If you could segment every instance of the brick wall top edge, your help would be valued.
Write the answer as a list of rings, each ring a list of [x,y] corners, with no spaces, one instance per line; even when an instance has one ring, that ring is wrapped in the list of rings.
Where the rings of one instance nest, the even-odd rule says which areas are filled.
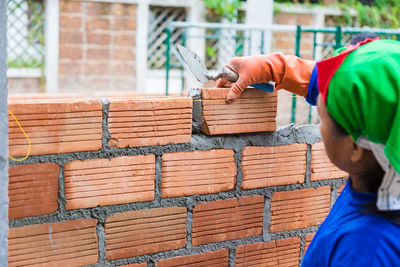
[[[198,89],[202,92],[202,97],[204,100],[213,99],[225,99],[230,89],[231,88],[202,88]],[[240,98],[253,98],[266,97],[277,96],[277,92],[271,93],[265,92],[265,91],[253,88],[246,88]]]
[[[84,97],[86,98],[70,98],[44,99],[9,99],[8,103],[10,104],[8,105],[27,104],[35,105],[38,104],[59,104],[68,103],[66,104],[75,103],[96,103],[96,102],[100,104],[100,100],[95,98],[90,98]]]

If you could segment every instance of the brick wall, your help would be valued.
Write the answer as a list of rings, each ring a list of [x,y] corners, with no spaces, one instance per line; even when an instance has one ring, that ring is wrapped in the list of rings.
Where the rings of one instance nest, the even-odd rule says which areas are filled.
[[[136,18],[137,6],[133,4],[109,3],[80,1],[60,0],[59,39],[59,90],[63,92],[78,92],[84,89],[86,93],[97,91],[133,91],[136,87]]]
[[[276,95],[252,89],[246,90],[242,97],[229,105],[225,104],[226,89],[192,90],[191,97],[148,97],[68,98],[64,95],[57,98],[33,97],[29,99],[9,96],[9,108],[16,115],[30,139],[32,144],[29,158],[22,162],[10,161],[9,195],[10,199],[9,266],[42,264],[116,266],[254,266],[268,263],[272,266],[298,266],[313,235],[329,211],[345,181],[346,174],[336,170],[326,158],[317,126],[275,128]],[[29,145],[15,122],[10,117],[10,155],[25,156]]]

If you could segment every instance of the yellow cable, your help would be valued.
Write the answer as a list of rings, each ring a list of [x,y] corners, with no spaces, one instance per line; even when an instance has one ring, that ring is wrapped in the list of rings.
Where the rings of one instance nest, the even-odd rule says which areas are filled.
[[[31,142],[29,137],[24,130],[20,124],[18,120],[13,113],[9,110],[8,109],[8,113],[12,116],[23,133],[27,139],[28,141],[28,152],[25,157],[21,158],[14,158],[13,156],[9,155],[9,159],[10,157],[12,160],[20,162],[23,161],[29,157],[31,149]]]

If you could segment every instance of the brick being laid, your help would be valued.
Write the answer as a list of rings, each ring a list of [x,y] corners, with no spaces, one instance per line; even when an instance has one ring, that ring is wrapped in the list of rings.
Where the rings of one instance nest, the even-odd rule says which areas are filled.
[[[223,200],[218,200],[205,203],[201,203],[195,206],[193,210],[192,243],[195,246],[204,244],[242,238],[261,234],[262,232],[264,197],[262,196],[245,196],[245,197]]]
[[[185,267],[206,266],[210,266],[223,267],[228,266],[228,260],[229,251],[226,249],[222,249],[220,250],[207,252],[199,254],[182,256],[160,260],[160,261],[156,263],[156,267]]]
[[[105,223],[106,245],[106,255],[107,259],[111,260],[148,254],[157,252],[183,248],[186,244],[186,224],[187,210],[183,207],[169,207],[167,208],[161,208],[132,211],[114,214],[108,218]]]
[[[57,163],[36,163],[27,165],[11,166],[9,169],[9,184],[8,188],[9,192],[9,219],[15,219],[25,217],[45,215],[57,211],[58,207],[58,179],[60,167]]]
[[[331,186],[324,186],[316,189],[312,188],[292,191],[283,191],[274,193],[271,198],[270,225],[269,232],[277,232],[302,228],[313,226],[319,226],[328,214],[330,209],[331,190]]]
[[[73,266],[95,264],[98,260],[98,243],[96,231],[97,220],[91,219],[82,219],[56,223],[51,223],[36,225],[32,225],[14,228],[10,228],[8,238],[8,266],[45,266],[49,265],[54,266]]]
[[[296,237],[297,238],[290,238],[275,240],[268,242],[261,242],[249,244],[241,245],[237,248],[236,253],[236,261],[235,266],[239,267],[256,266],[274,267],[275,266],[299,266],[300,242],[300,238]]]
[[[169,153],[165,153],[162,157],[162,178],[161,187],[162,197],[172,197],[185,196],[199,194],[206,194],[217,193],[232,190],[234,189],[236,173],[236,164],[234,158],[234,150],[222,149],[217,150],[196,151]]]
[[[223,134],[245,133],[252,132],[275,131],[276,127],[277,93],[268,93],[259,89],[247,88],[241,96],[233,102],[228,104],[224,101],[229,91],[229,88],[212,88],[210,89],[201,89],[202,95],[202,116],[204,121],[203,126],[203,132],[208,135]]]
[[[242,189],[249,189],[273,186],[295,184],[304,182],[306,170],[306,158],[307,146],[304,142],[303,144],[294,144],[278,146],[246,147],[242,150],[242,160],[241,164],[243,172],[243,180],[241,185]]]
[[[334,165],[329,159],[326,153],[323,142],[313,143],[312,147],[311,170],[311,174],[310,179],[311,181],[331,179],[348,177],[349,174],[341,170]]]
[[[102,139],[102,106],[99,100],[85,99],[39,99],[37,100],[13,100],[9,102],[9,110],[11,110],[18,120],[31,141],[31,146],[30,155],[50,154],[98,150],[102,148],[101,137]],[[9,151],[12,156],[25,156],[28,152],[29,148],[29,144],[27,139],[13,118],[9,114]]]
[[[111,135],[109,142],[109,146],[120,148],[129,147],[148,146],[174,144],[190,142],[192,125],[192,99],[187,97],[155,97],[151,98],[141,97],[135,98],[111,99],[110,104],[108,122],[108,129]]]
[[[131,156],[125,156],[108,159],[93,159],[81,161],[78,160],[69,162],[65,164],[65,197],[67,201],[66,206],[67,210],[100,206],[113,205],[134,202],[150,201],[154,199],[155,163],[155,156],[152,154],[149,155]]]

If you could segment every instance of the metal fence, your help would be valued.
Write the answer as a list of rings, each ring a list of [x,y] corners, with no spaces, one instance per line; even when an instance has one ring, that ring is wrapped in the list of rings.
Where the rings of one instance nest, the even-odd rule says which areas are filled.
[[[44,64],[44,25],[45,15],[44,0],[7,0],[7,5],[8,25],[7,32],[8,46],[7,50],[8,56],[8,64],[9,68],[43,68]]]
[[[203,23],[195,24],[184,22],[171,22],[166,29],[166,61],[165,65],[166,73],[166,94],[168,94],[169,84],[169,78],[171,69],[181,69],[182,91],[184,90],[185,79],[182,65],[173,45],[180,42],[184,47],[189,38],[203,39],[205,43],[205,62],[208,69],[212,70],[216,70],[228,62],[230,58],[234,56],[250,55],[255,52],[250,50],[251,45],[257,35],[259,44],[257,54],[263,54],[266,48],[265,35],[269,33],[288,33],[293,35],[293,51],[295,55],[301,57],[301,52],[305,51],[302,47],[305,42],[305,34],[311,41],[311,49],[306,49],[314,60],[320,60],[332,56],[335,49],[339,48],[347,44],[355,34],[366,33],[374,33],[383,38],[400,40],[400,29],[380,29],[345,27],[319,27],[287,25],[271,25],[263,27],[255,27],[250,25],[238,24],[229,24]],[[297,99],[294,94],[292,98],[291,117],[291,122],[296,124],[296,103]],[[203,29],[205,34],[201,36],[188,34],[192,28]],[[172,41],[171,36],[178,28],[181,32],[181,39]],[[312,117],[312,109],[309,105],[308,118],[308,123],[311,123]]]

